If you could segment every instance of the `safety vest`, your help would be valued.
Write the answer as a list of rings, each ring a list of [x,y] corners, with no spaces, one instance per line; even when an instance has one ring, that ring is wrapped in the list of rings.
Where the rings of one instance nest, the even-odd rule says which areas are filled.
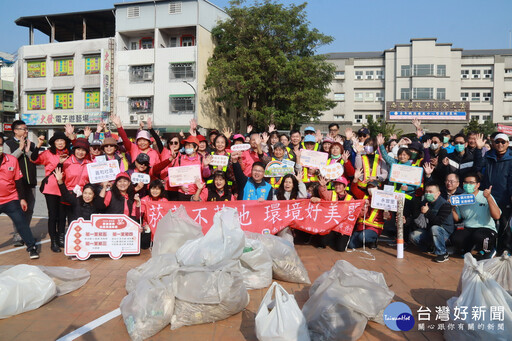
[[[248,180],[246,183],[243,191],[243,195],[242,200],[257,200],[260,198],[266,199],[268,197],[268,193],[273,190],[270,184],[264,181],[258,186],[254,186],[256,185],[252,181]]]
[[[318,151],[320,147],[320,144],[319,143],[315,143],[314,149],[312,150],[317,151]],[[306,149],[304,142],[302,142],[301,145],[303,149]]]
[[[229,162],[228,160],[228,165],[224,166],[221,170],[226,173],[228,169]],[[213,182],[213,177],[212,177],[206,181],[206,184],[212,184]],[[233,182],[228,180],[227,183],[230,186],[232,186]],[[220,166],[211,166],[214,171]],[[231,154],[227,152],[226,151],[226,154],[229,158]],[[212,155],[216,155],[215,152],[212,151],[210,154]]]
[[[327,187],[328,190],[333,190],[334,188],[334,184],[332,181],[328,183],[326,187]],[[331,165],[329,164],[333,163],[337,162],[337,159],[333,159],[329,158],[327,161],[327,165]],[[345,162],[342,158],[340,161],[341,166],[342,164],[343,166]]]
[[[361,216],[358,220],[358,223],[362,223],[366,225],[380,229],[383,229],[384,224],[383,223],[375,222],[375,220],[379,212],[379,210],[377,209],[371,209],[369,217],[365,220]]]
[[[292,161],[294,161],[295,157],[293,152],[292,154],[292,150],[288,147],[286,147],[286,148],[288,154],[288,158]]]
[[[338,201],[338,194],[334,191],[333,190],[332,195],[331,201]],[[351,195],[347,193],[343,201],[349,201],[353,199],[353,195],[352,197]]]
[[[316,182],[318,182],[318,176],[316,175],[310,177],[308,176],[307,167],[304,167],[303,170],[303,183]]]
[[[400,193],[404,193],[406,201],[407,200],[412,200],[413,197],[411,195],[407,194],[398,187],[396,186],[399,185],[400,185],[401,188],[401,184],[395,183],[394,184],[394,192]]]
[[[411,165],[413,166],[417,166],[418,168],[423,160],[423,158],[421,158],[417,160]]]
[[[370,168],[370,166],[369,159],[367,155],[363,155],[362,157],[363,169],[364,173],[363,174],[363,181],[358,181],[358,186],[363,188],[367,188],[367,183],[364,181],[366,181],[371,177],[376,177],[377,173],[379,158],[379,154],[375,154],[372,168]]]

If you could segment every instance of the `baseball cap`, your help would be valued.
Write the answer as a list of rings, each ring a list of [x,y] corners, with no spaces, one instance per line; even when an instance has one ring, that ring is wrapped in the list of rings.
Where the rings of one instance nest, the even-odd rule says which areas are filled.
[[[101,146],[102,144],[101,140],[97,139],[94,139],[90,144],[90,146]]]
[[[344,177],[340,177],[332,181],[335,183],[336,182],[343,183],[346,187],[348,184],[348,180]]]
[[[144,153],[140,153],[136,158],[136,161],[141,164],[149,164],[150,160],[150,158],[148,154]]]
[[[499,140],[497,139],[501,139],[505,141],[509,141],[509,139],[507,135],[503,133],[500,133],[495,136],[494,141]]]
[[[137,133],[136,141],[137,140],[141,138],[145,139],[151,142],[151,137],[148,131],[142,130]]]
[[[304,143],[316,143],[316,139],[315,137],[311,135],[308,135],[304,137]]]
[[[358,134],[361,135],[370,135],[370,132],[368,128],[362,127],[364,128],[360,128],[358,131]]]
[[[305,132],[309,131],[314,132],[316,132],[315,128],[311,126],[309,126],[305,128],[304,131]]]

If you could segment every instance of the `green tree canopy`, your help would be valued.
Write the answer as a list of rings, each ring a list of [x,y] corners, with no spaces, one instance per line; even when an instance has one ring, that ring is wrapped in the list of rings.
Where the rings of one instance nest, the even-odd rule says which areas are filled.
[[[269,0],[257,1],[251,6],[243,6],[244,0],[230,1],[231,7],[226,10],[230,18],[213,29],[212,33],[216,46],[208,64],[209,73],[204,88],[215,94],[216,100],[228,107],[234,107],[253,124],[261,127],[273,123],[282,128],[290,128],[318,118],[324,110],[334,107],[334,103],[326,98],[336,67],[326,61],[324,56],[314,54],[317,48],[332,41],[332,37],[324,35],[314,28],[310,30],[305,11],[305,4],[286,6]]]
[[[468,133],[473,132],[480,133],[487,137],[488,136],[495,132],[496,132],[496,125],[489,120],[487,120],[482,124],[479,123],[477,119],[473,118],[472,118],[470,122],[468,124],[462,131],[463,133],[467,135]]]

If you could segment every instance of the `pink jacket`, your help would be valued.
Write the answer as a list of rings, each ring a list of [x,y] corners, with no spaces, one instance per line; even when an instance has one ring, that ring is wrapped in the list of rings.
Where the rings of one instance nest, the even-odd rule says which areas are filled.
[[[142,152],[136,143],[132,143],[129,139],[126,133],[123,128],[118,128],[118,132],[122,139],[125,147],[131,158],[132,162],[135,162],[136,157]],[[150,147],[149,150],[145,152],[150,158],[150,165],[151,167],[160,162],[160,157],[158,152]]]
[[[204,167],[202,164],[202,157],[197,153],[196,156],[191,158],[186,155],[181,155],[175,159],[174,159],[172,163],[172,167],[187,166],[196,165],[200,165],[202,169],[202,177],[201,181],[204,182],[203,178],[204,179],[211,177],[211,172],[208,166]],[[194,183],[193,184],[187,185],[188,189],[188,193],[186,194],[193,195],[197,191],[197,187]],[[184,193],[181,187],[179,187],[179,192]]]
[[[87,164],[91,162],[87,159],[85,159],[80,163],[74,155],[72,155],[63,163],[64,182],[68,190],[72,191],[76,185],[79,185],[81,190],[85,184],[89,183],[89,178],[87,168]]]
[[[47,151],[42,152],[34,162],[36,164],[44,165],[45,169],[45,176],[49,176],[48,181],[44,188],[43,194],[50,194],[60,196],[61,194],[58,185],[57,181],[52,173],[55,169],[59,163],[60,155],[68,152],[67,150],[61,151],[57,151],[57,154],[52,154],[49,150],[45,150]]]

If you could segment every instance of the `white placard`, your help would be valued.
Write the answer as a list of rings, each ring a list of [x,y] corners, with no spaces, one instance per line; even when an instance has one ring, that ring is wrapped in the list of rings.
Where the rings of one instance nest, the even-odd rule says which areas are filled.
[[[190,165],[192,166],[170,167],[168,168],[169,186],[174,187],[185,185],[194,184],[197,178],[201,179],[201,165]]]
[[[94,158],[94,162],[100,163],[103,162],[107,162],[106,156],[104,155],[99,155]]]
[[[131,181],[133,184],[137,184],[142,182],[144,184],[149,184],[151,180],[149,174],[142,173],[138,173],[134,172],[131,176]]]
[[[91,184],[101,183],[106,181],[110,181],[115,180],[116,176],[120,173],[119,164],[117,160],[110,160],[106,162],[99,162],[101,163],[96,162],[87,164],[87,168],[89,179]]]
[[[212,166],[224,167],[227,166],[229,161],[229,157],[224,155],[212,155],[212,159],[210,163],[211,167]]]
[[[343,175],[344,171],[344,166],[337,162],[332,164],[324,166],[320,168],[320,172],[322,176],[323,176],[327,179],[332,180],[340,178]]]
[[[245,144],[246,143],[242,144],[236,144],[231,146],[231,150],[234,151],[243,151],[251,149],[251,148],[250,144]]]
[[[328,154],[323,152],[313,151],[305,149],[301,149],[300,154],[300,162],[303,167],[306,167],[316,169],[320,169],[327,164]]]
[[[393,164],[391,168],[390,176],[389,181],[396,183],[412,185],[416,186],[420,186],[422,181],[423,171],[423,167],[419,167],[399,164]]]
[[[391,192],[387,192],[382,190],[374,190],[371,201],[371,207],[373,208],[396,212],[398,207],[398,201],[400,200],[404,203],[405,197],[404,193]]]

